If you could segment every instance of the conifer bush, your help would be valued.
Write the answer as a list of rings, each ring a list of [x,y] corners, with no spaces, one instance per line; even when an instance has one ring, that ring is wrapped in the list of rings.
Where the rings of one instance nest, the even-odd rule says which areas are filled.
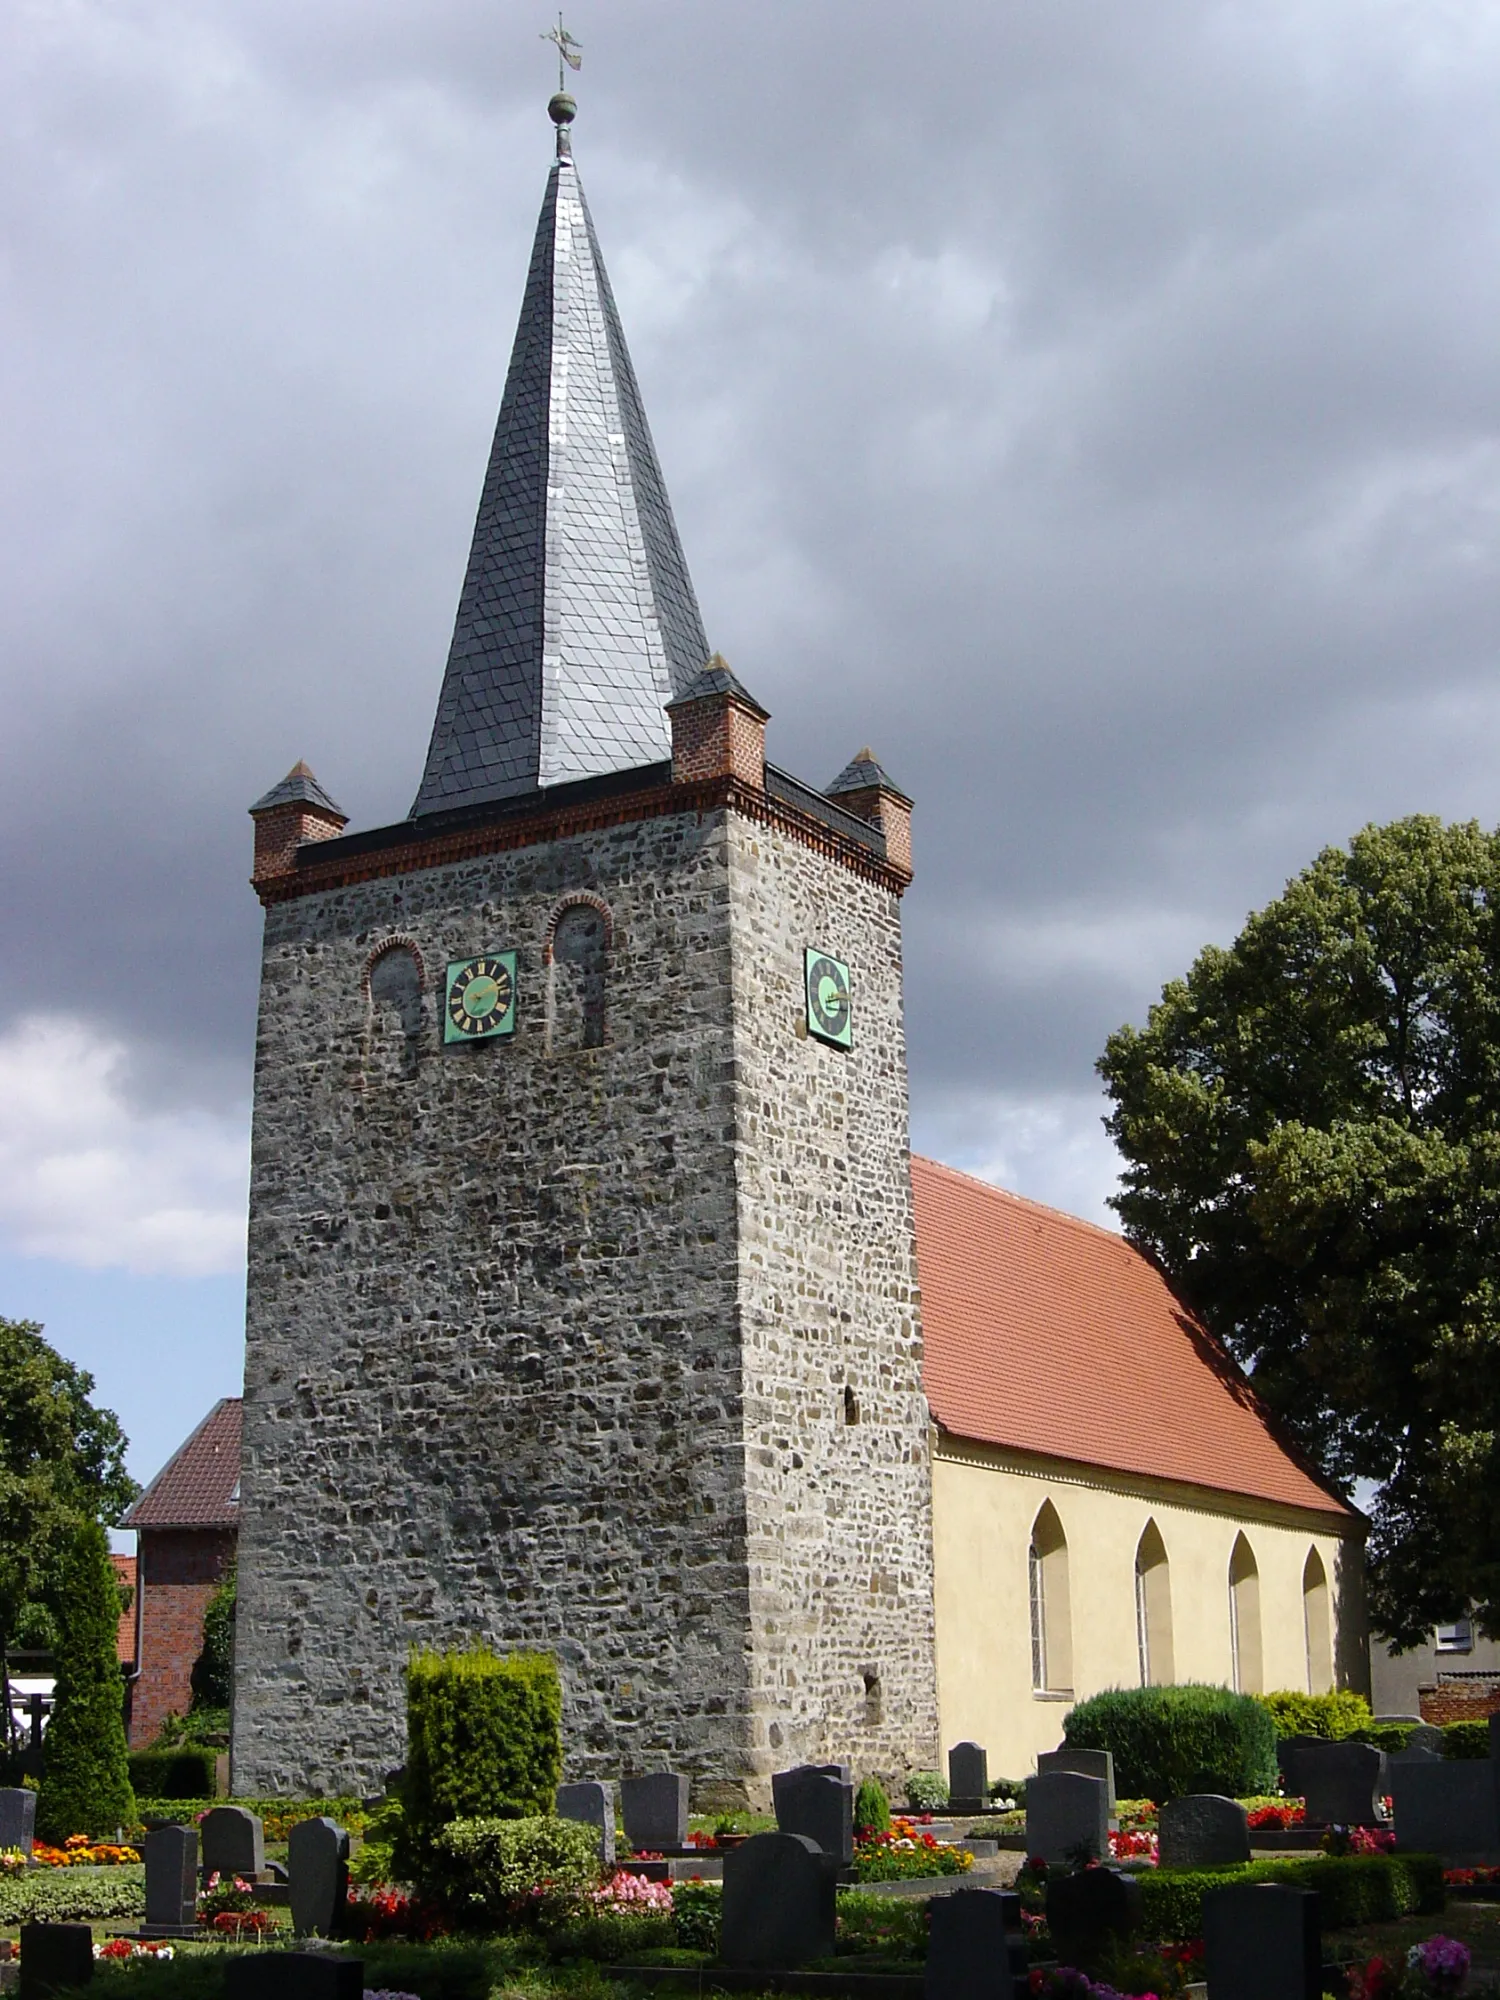
[[[861,1782],[854,1801],[853,1817],[855,1832],[859,1835],[890,1832],[891,1818],[888,1796],[877,1778],[869,1777]]]
[[[121,1602],[104,1528],[94,1520],[81,1521],[59,1559],[57,1602],[59,1638],[53,1712],[44,1738],[45,1760],[35,1828],[42,1839],[59,1844],[72,1834],[105,1835],[135,1822],[135,1803],[129,1778],[123,1710],[125,1689],[116,1651]]]
[[[1110,1750],[1113,1754],[1117,1794],[1125,1797],[1150,1799],[1158,1803],[1186,1794],[1209,1792],[1236,1798],[1274,1792],[1277,1783],[1276,1726],[1268,1709],[1253,1696],[1237,1694],[1223,1686],[1185,1684],[1106,1690],[1074,1706],[1063,1725],[1068,1747]]]
[[[403,1802],[406,1836],[418,1852],[429,1845],[441,1828],[459,1819],[509,1820],[551,1815],[562,1767],[561,1692],[557,1664],[551,1655],[517,1654],[503,1657],[477,1644],[459,1652],[415,1651],[407,1669],[407,1758]]]

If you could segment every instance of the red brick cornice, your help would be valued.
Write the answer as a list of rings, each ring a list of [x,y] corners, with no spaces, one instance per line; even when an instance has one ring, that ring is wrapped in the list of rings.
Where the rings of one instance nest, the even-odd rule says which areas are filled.
[[[321,842],[300,848],[295,869],[252,883],[265,906],[373,880],[399,876],[645,820],[728,809],[778,829],[858,875],[900,896],[911,881],[910,871],[885,860],[854,839],[783,800],[730,776],[702,782],[658,784],[643,790],[576,802],[419,837],[388,846],[343,855],[327,852]]]

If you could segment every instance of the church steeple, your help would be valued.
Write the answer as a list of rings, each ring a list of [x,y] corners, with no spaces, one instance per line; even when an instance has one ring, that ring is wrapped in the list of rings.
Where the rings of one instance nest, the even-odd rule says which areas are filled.
[[[549,177],[427,761],[412,816],[524,794],[536,788],[662,761],[672,754],[666,703],[685,691],[704,668],[709,651],[605,268],[568,144],[574,101],[560,92],[548,107],[558,130],[558,157]]]

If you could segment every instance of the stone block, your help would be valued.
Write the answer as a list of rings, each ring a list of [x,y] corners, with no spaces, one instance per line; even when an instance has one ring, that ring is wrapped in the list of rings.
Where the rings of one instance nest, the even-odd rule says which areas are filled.
[[[1142,1890],[1137,1878],[1114,1868],[1101,1867],[1068,1873],[1056,1870],[1048,1878],[1046,1900],[1047,1923],[1062,1962],[1081,1959],[1091,1961],[1109,1939],[1131,1939],[1141,1928]]]
[[[1028,1780],[1026,1798],[1026,1837],[1028,1854],[1043,1857],[1052,1868],[1069,1864],[1082,1849],[1098,1860],[1108,1856],[1109,1813],[1107,1788],[1103,1778],[1066,1770],[1050,1770]]]
[[[1274,1884],[1246,1884],[1207,1892],[1204,1898],[1205,1966],[1208,2000],[1321,2000],[1322,1989],[1319,1899],[1315,1892]]]
[[[296,1936],[337,1937],[348,1896],[349,1834],[328,1817],[318,1817],[294,1824],[288,1842],[288,1897]]]
[[[1020,1929],[1019,1898],[999,1890],[970,1888],[933,1898],[930,1907],[930,1925],[925,1974],[925,2000],[1012,2000],[1014,1990],[1010,1960],[1011,1938]]]
[[[1500,1865],[1500,1797],[1497,1793],[1497,1765],[1490,1760],[1444,1759],[1431,1762],[1393,1761],[1389,1772],[1397,1848],[1403,1851],[1439,1854],[1449,1866]]]
[[[557,1816],[593,1826],[599,1833],[601,1863],[611,1867],[616,1859],[614,1790],[609,1782],[588,1781],[561,1785],[556,1794]]]
[[[1247,1811],[1234,1800],[1218,1795],[1188,1795],[1168,1801],[1160,1808],[1158,1829],[1159,1865],[1166,1868],[1198,1868],[1245,1862],[1251,1858]]]
[[[772,1776],[773,1798],[779,1832],[808,1837],[842,1868],[852,1862],[854,1789],[851,1779],[839,1774],[844,1767],[801,1766]]]
[[[0,1850],[19,1849],[29,1857],[33,1853],[36,1801],[37,1793],[24,1788],[0,1788]]]
[[[633,1851],[662,1851],[686,1846],[689,1812],[689,1779],[684,1775],[666,1772],[624,1779],[619,1788],[625,1840]]]
[[[60,1990],[88,1983],[94,1975],[92,1927],[85,1923],[28,1923],[20,1928],[21,1962],[18,1990],[22,2000],[44,2000]]]
[[[1112,1820],[1116,1814],[1117,1796],[1112,1752],[1102,1750],[1064,1746],[1053,1752],[1040,1754],[1037,1759],[1038,1773],[1072,1772],[1100,1779],[1106,1785],[1108,1814]]]
[[[837,1866],[812,1838],[779,1831],[755,1835],[725,1855],[721,1932],[721,1959],[726,1966],[790,1969],[833,1953],[835,1940]]]
[[[250,1879],[262,1873],[265,1867],[263,1826],[259,1816],[240,1806],[219,1806],[210,1810],[199,1825],[202,1848],[202,1867],[205,1877],[215,1873],[223,1877],[238,1875]]]
[[[982,1809],[988,1797],[987,1753],[984,1747],[970,1740],[951,1747],[948,1753],[949,1809],[957,1813],[975,1813]]]
[[[364,1989],[364,1961],[334,1952],[304,1951],[234,1954],[224,1964],[224,2000],[362,2000]]]
[[[146,1835],[143,1851],[145,1874],[145,1930],[175,1933],[195,1926],[199,1868],[199,1833],[193,1826],[169,1825],[155,1828]]]

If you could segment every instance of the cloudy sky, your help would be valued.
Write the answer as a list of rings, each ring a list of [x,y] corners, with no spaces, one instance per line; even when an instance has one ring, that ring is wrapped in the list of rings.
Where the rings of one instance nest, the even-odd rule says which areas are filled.
[[[1409,810],[1500,819],[1500,362],[1500,15],[1487,0],[955,0],[943,11],[904,0],[577,0],[567,24],[586,49],[575,142],[712,640],[773,713],[772,755],[822,784],[867,740],[917,800],[918,878],[907,904],[914,1138],[920,1147],[1058,1204],[1101,1218],[1114,1175],[1092,1065],[1105,1036],[1328,841]],[[0,1314],[40,1318],[122,1414],[147,1477],[216,1395],[238,1388],[249,1079],[260,911],[248,887],[249,802],[303,755],[360,826],[404,815],[419,775],[550,150],[545,11],[495,0],[13,0],[0,14]]]

